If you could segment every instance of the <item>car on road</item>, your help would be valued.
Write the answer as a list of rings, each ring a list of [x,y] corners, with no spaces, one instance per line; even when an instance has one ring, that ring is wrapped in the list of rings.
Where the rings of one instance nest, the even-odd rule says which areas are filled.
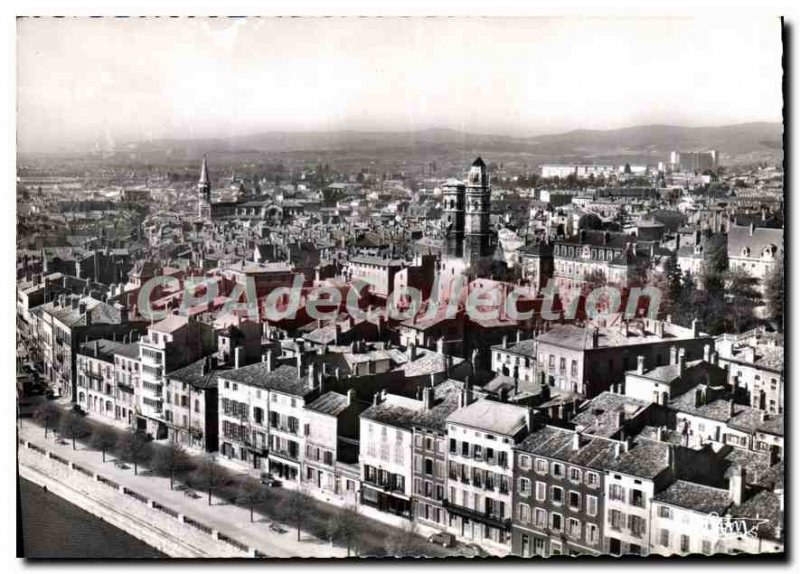
[[[452,547],[455,543],[455,538],[452,534],[443,532],[435,533],[428,537],[428,542],[435,544],[440,545],[447,548]]]
[[[464,553],[467,557],[474,558],[482,558],[490,556],[485,550],[478,545],[474,543],[468,543],[464,545]]]

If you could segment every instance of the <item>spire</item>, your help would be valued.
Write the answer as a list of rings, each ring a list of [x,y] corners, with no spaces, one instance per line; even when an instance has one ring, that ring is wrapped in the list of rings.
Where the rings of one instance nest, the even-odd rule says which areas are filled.
[[[201,168],[200,178],[198,182],[198,185],[210,186],[207,167],[207,161],[206,156],[204,156]]]

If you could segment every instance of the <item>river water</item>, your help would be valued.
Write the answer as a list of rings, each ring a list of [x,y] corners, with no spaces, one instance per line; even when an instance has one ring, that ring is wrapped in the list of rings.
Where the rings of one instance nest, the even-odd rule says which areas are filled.
[[[54,559],[60,558],[112,559],[167,558],[164,554],[117,528],[29,481],[19,478],[19,487],[24,555],[28,558]]]

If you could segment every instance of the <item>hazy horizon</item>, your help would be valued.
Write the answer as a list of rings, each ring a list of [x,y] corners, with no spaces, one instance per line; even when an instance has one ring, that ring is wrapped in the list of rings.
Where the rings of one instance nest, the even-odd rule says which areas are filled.
[[[580,130],[610,130],[651,125],[714,127],[745,123],[782,121],[782,50],[779,19],[753,19],[427,18],[363,19],[359,18],[161,19],[21,18],[18,22],[18,152],[32,153],[73,148],[111,148],[123,143],[163,139],[225,138],[273,132],[409,132],[427,130],[451,130],[475,134],[529,137]]]

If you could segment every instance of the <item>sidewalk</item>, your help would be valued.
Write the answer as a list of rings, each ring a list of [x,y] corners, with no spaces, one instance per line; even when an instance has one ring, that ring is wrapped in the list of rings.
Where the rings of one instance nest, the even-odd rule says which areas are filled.
[[[52,431],[45,440],[43,429],[31,421],[18,420],[19,437],[116,482],[161,504],[165,505],[249,546],[269,557],[308,557],[325,558],[346,556],[346,550],[315,538],[306,532],[301,532],[301,541],[297,540],[296,529],[284,526],[287,532],[280,534],[269,531],[271,520],[256,512],[251,524],[249,509],[230,504],[219,498],[212,496],[212,505],[208,506],[208,497],[204,493],[199,499],[188,498],[182,491],[170,490],[169,479],[151,475],[141,466],[137,477],[132,468],[122,469],[114,465],[112,458],[107,456],[107,463],[102,463],[102,453],[87,448],[78,441],[77,450],[73,450],[71,444],[57,444]],[[163,520],[173,520],[167,516]]]

